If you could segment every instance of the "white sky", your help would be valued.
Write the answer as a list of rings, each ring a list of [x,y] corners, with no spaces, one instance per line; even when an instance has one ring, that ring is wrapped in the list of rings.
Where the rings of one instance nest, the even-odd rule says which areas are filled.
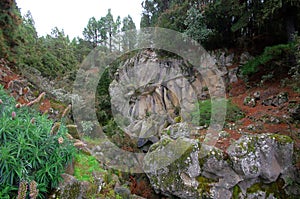
[[[101,17],[106,15],[110,7],[115,21],[118,15],[122,19],[129,14],[133,19],[138,29],[139,28],[141,15],[142,11],[142,5],[141,7],[142,0],[16,0],[18,6],[21,10],[23,16],[29,9],[31,13],[35,22],[35,26],[39,35],[41,36],[52,33],[50,32],[54,27],[58,27],[60,30],[64,29],[65,34],[70,36],[70,40],[71,39],[78,36],[82,38],[82,31],[86,26],[88,22],[89,18],[94,17],[98,20]]]

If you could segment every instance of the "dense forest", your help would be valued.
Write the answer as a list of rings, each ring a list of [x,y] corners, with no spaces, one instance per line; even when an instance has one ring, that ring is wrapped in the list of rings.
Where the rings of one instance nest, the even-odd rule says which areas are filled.
[[[83,38],[78,37],[72,39],[57,27],[53,27],[52,32],[45,36],[39,36],[35,26],[34,16],[28,11],[23,17],[15,0],[0,0],[0,64],[6,66],[15,72],[21,74],[31,68],[37,71],[45,78],[53,82],[64,82],[70,91],[80,65],[94,48],[109,53],[127,52],[111,67],[106,68],[97,88],[96,105],[98,119],[107,135],[127,146],[123,147],[133,151],[140,149],[123,134],[114,121],[112,114],[108,87],[115,77],[116,69],[120,63],[129,57],[133,57],[137,51],[129,52],[138,41],[138,28],[155,27],[166,28],[180,32],[198,42],[209,52],[215,52],[219,50],[240,55],[246,51],[254,57],[239,67],[239,74],[245,83],[247,88],[251,88],[251,81],[259,77],[259,82],[265,79],[280,79],[282,74],[295,93],[300,93],[300,0],[294,0],[142,0],[140,5],[143,9],[140,24],[135,24],[130,14],[124,18],[112,15],[111,9],[107,9],[107,14],[99,19],[91,16],[82,32]],[[21,136],[5,134],[5,128],[17,132],[26,131],[25,125],[20,125],[15,118],[15,114],[25,117],[23,121],[29,126],[34,123],[34,119],[43,126],[42,130],[31,127],[35,132],[46,131],[52,128],[53,122],[47,123],[44,116],[28,109],[22,110],[8,103],[14,103],[12,99],[8,98],[0,85],[0,122],[0,144],[11,143],[0,148],[0,198],[43,198],[57,187],[61,179],[60,174],[64,172],[65,165],[70,162],[73,156],[81,166],[85,164],[77,160],[81,158],[96,164],[96,160],[91,157],[84,157],[85,153],[80,153],[72,147],[66,136],[66,121],[71,121],[73,117],[65,118],[63,113],[57,120],[61,120],[61,128],[54,137],[49,138],[42,133],[32,135],[31,140],[41,140],[25,146],[44,145],[52,149],[48,154],[50,160],[44,157],[30,160],[30,156],[34,157],[39,151],[31,151],[27,158],[22,162],[17,160],[21,152],[13,153],[9,146],[17,151],[21,148],[13,142]],[[106,183],[100,197],[111,198],[123,198],[112,191],[112,175],[119,176],[121,182],[130,182],[129,187],[132,193],[148,198],[160,198],[149,188],[149,184],[144,175],[139,182],[136,176],[115,171],[110,171],[105,174]],[[157,51],[161,57],[171,56],[168,52]],[[51,171],[44,168],[42,164],[55,165]],[[27,194],[27,181],[34,191]],[[115,138],[114,132],[119,132],[122,136]],[[32,162],[32,168],[27,167],[28,161]],[[137,34],[127,34],[126,31],[132,31]],[[13,169],[8,169],[9,165],[15,165]],[[297,122],[295,128],[300,129]],[[10,110],[15,110],[11,116]],[[59,144],[54,142],[59,138]],[[65,147],[58,147],[63,143]],[[16,168],[25,168],[25,170],[20,170]],[[238,107],[234,106],[234,112]]]
[[[141,3],[143,10],[140,27],[160,27],[172,29],[186,34],[203,45],[210,50],[220,48],[226,48],[245,49],[256,55],[261,53],[266,46],[273,46],[277,44],[292,42],[296,40],[299,29],[299,12],[300,6],[298,1],[294,0],[280,0],[262,1],[258,0],[248,1],[242,1],[234,0],[226,1],[218,0],[214,1],[182,0],[174,0],[170,1],[162,0],[146,0]],[[91,17],[83,31],[84,38],[75,38],[71,41],[64,31],[54,27],[51,33],[46,36],[39,37],[36,30],[34,20],[30,12],[22,17],[14,0],[6,0],[1,2],[1,32],[0,37],[1,53],[1,57],[5,58],[21,67],[30,65],[37,68],[45,75],[51,77],[55,77],[66,74],[73,70],[94,47],[101,46],[110,51],[115,50],[120,50],[120,46],[126,49],[126,40],[125,35],[117,41],[112,41],[118,33],[137,28],[129,14],[125,19],[112,16],[110,9],[107,14],[99,19]]]

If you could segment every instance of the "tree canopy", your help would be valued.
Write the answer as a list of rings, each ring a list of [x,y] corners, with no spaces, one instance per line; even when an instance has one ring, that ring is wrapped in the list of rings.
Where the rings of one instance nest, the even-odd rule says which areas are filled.
[[[179,31],[184,32],[196,40],[201,42],[205,41],[209,42],[209,47],[212,48],[235,46],[249,42],[250,40],[258,44],[262,42],[266,45],[269,45],[293,40],[293,36],[299,31],[299,23],[296,22],[300,20],[300,3],[296,0],[270,0],[266,1],[262,0],[172,0],[168,1],[162,0],[145,0],[142,2],[143,12],[141,22],[141,27],[155,26],[173,29]]]

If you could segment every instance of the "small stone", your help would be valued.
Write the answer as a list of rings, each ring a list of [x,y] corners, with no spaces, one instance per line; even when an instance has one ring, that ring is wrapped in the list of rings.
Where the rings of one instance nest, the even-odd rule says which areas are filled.
[[[284,92],[281,93],[276,96],[273,96],[263,101],[262,104],[266,106],[272,106],[270,105],[277,107],[287,102],[288,102],[288,93]]]
[[[273,105],[272,104],[272,100],[274,99],[271,98],[267,98],[269,99],[263,100],[262,105],[269,106]]]
[[[256,106],[256,102],[255,99],[248,96],[246,97],[245,97],[244,101],[244,105],[251,107],[255,107]]]
[[[239,81],[238,80],[237,76],[238,70],[238,68],[232,68],[234,69],[229,69],[228,74],[229,82],[232,83]]]
[[[257,91],[255,93],[254,91],[253,97],[256,99],[254,100],[259,100],[261,95],[260,92],[261,91]]]
[[[277,118],[272,116],[270,119],[270,123],[277,124],[281,123],[279,122],[281,121]]]
[[[245,64],[246,63],[253,58],[249,53],[250,52],[243,52],[240,57],[240,64]]]
[[[120,186],[114,188],[115,193],[119,195],[124,199],[129,199],[130,197],[131,192],[130,191],[128,188]]]
[[[292,118],[295,120],[296,120],[300,121],[300,105],[299,103],[297,107],[296,105],[296,107],[289,110],[290,113]]]
[[[221,131],[219,134],[219,137],[222,138],[227,138],[231,135],[229,133],[225,131]]]

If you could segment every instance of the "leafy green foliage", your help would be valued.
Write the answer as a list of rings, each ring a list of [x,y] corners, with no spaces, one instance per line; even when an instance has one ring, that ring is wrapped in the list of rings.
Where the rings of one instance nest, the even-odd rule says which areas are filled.
[[[293,65],[292,65],[289,71],[289,75],[292,77],[292,81],[291,85],[296,92],[300,93],[300,36],[297,36],[296,39],[294,51],[294,55],[296,60],[295,61],[297,62]]]
[[[212,104],[210,99],[208,100],[202,100],[197,102],[195,109],[191,114],[192,118],[192,123],[196,125],[203,126],[207,126],[210,124],[212,109]],[[225,121],[228,122],[233,122],[243,118],[244,116],[244,114],[236,105],[231,102],[231,100],[226,100],[226,116]]]
[[[4,0],[0,2],[0,58],[6,58],[13,62],[15,61],[13,56],[14,48],[18,45],[17,38],[18,34],[17,32],[18,26],[21,22],[20,17],[21,19],[20,14],[16,6],[16,4],[14,0]]]
[[[195,124],[199,124],[201,126],[208,125],[210,124],[211,114],[211,101],[209,100],[205,100],[203,101],[199,101],[198,104],[196,104],[198,110],[195,110],[192,114],[192,122]],[[199,110],[198,108],[199,106]]]
[[[278,60],[282,60],[286,58],[287,58],[294,53],[294,44],[282,44],[273,46],[269,47],[266,47],[263,53],[259,56],[247,62],[241,69],[243,75],[249,75],[253,74],[258,71],[258,67],[261,65],[265,65],[271,61]]]
[[[205,18],[204,16],[199,9],[197,9],[194,7],[193,7],[188,10],[188,15],[184,22],[187,27],[187,28],[185,32],[186,34],[195,40],[202,43],[206,41],[207,41],[208,37],[213,33],[212,30],[208,29],[207,26],[205,22]]]
[[[97,112],[96,110],[98,120],[102,125],[106,124],[107,121],[112,118],[110,98],[109,91],[109,85],[112,81],[112,79],[110,75],[110,68],[106,68],[102,75],[98,85],[97,90],[96,100],[97,108],[96,106]]]
[[[298,1],[294,0],[271,0],[267,1],[255,0],[251,1],[229,0],[204,0],[200,1],[188,0],[173,0],[169,1],[163,0],[144,0],[142,4],[143,9],[143,13],[141,21],[141,27],[158,26],[184,32],[188,31],[188,35],[199,41],[203,42],[204,37],[208,37],[207,46],[210,49],[226,47],[233,47],[237,44],[241,47],[245,47],[244,43],[249,39],[254,39],[267,34],[268,40],[263,41],[267,44],[261,44],[261,41],[251,43],[247,44],[246,47],[250,47],[254,49],[256,45],[274,45],[287,40],[291,41],[291,35],[300,30],[296,22],[300,20],[300,5]],[[210,29],[215,34],[208,35]]]
[[[187,17],[187,12],[189,8],[188,2],[186,1],[181,4],[174,4],[174,6],[170,6],[170,8],[166,9],[159,17],[157,21],[156,26],[157,26],[174,30],[181,32],[183,32],[186,30],[187,26],[185,23],[185,21]]]
[[[111,53],[113,49],[119,49],[120,51],[120,44],[121,46],[120,38],[115,39],[116,34],[121,32],[120,26],[121,24],[121,20],[119,15],[115,21],[114,18],[111,12],[111,9],[108,9],[108,11],[105,17],[101,17],[98,21],[94,16],[90,18],[86,28],[84,28],[83,33],[84,36],[86,41],[90,42],[93,46],[93,48],[100,46],[108,48],[108,49]],[[132,20],[130,16],[124,18],[123,22],[123,26],[127,27],[130,22],[130,26],[135,28],[135,25]]]
[[[100,20],[97,21],[95,17],[91,17],[88,22],[87,27],[83,29],[83,34],[86,40],[92,43],[94,48],[100,44],[104,43],[108,39],[107,34],[106,25],[107,21],[105,17],[101,17]]]
[[[124,34],[122,38],[122,46],[124,51],[125,51],[129,49],[133,49],[134,46],[136,42],[137,33],[134,31],[136,31],[136,27],[135,24],[132,19],[130,15],[129,15],[123,19],[123,25],[121,30],[126,33],[124,33]],[[128,32],[125,31],[130,31]]]
[[[51,35],[48,35],[45,37],[38,38],[33,24],[29,24],[28,21],[31,18],[24,18],[23,22],[23,26],[20,27],[20,31],[22,32],[23,36],[23,42],[18,48],[19,59],[18,63],[20,68],[27,66],[33,67],[41,72],[42,75],[47,77],[54,78],[65,76],[77,69],[80,60],[76,58],[75,52],[75,48],[70,41],[68,37],[64,34],[65,33],[57,28],[53,28]]]
[[[0,89],[0,98],[2,102],[0,105],[0,162],[0,171],[1,175],[0,182],[0,187],[2,198],[9,196],[13,197],[17,193],[13,191],[18,190],[18,184],[22,181],[30,182],[33,180],[37,182],[39,191],[39,197],[42,198],[46,191],[56,187],[61,179],[60,174],[63,172],[66,165],[71,159],[75,150],[72,144],[65,136],[67,132],[66,128],[63,124],[55,135],[50,135],[53,122],[47,119],[46,115],[40,115],[35,111],[26,107],[16,108],[14,99],[8,97],[1,86]]]

